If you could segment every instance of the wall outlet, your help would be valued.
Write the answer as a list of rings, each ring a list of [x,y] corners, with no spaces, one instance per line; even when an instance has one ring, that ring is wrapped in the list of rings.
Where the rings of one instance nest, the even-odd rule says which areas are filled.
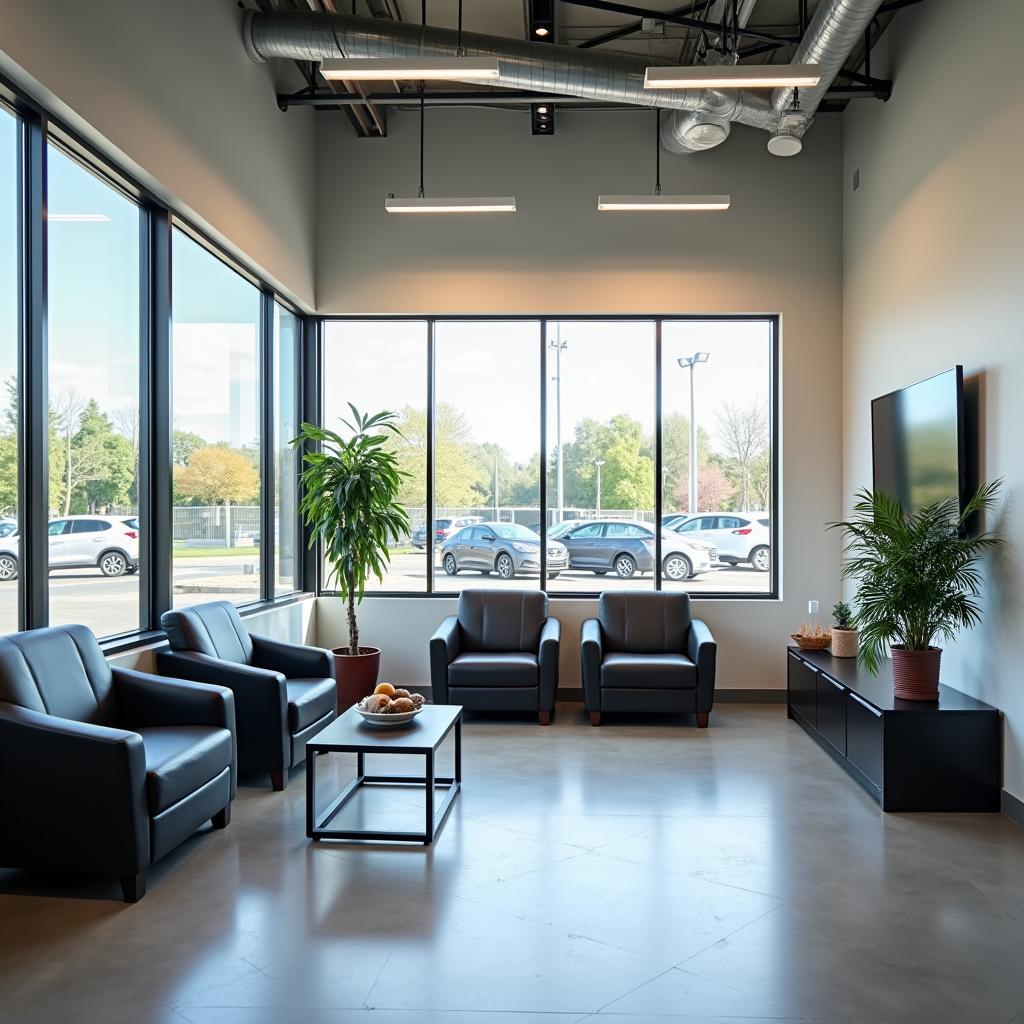
[[[818,600],[808,600],[808,615],[817,615],[819,612],[819,604]]]

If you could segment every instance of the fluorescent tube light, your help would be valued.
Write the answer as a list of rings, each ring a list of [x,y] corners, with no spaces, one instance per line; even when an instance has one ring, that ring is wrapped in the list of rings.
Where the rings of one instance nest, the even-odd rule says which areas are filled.
[[[741,88],[810,87],[819,85],[821,75],[820,64],[786,64],[782,65],[725,65],[666,67],[650,67],[646,69],[644,85],[645,89],[694,89],[703,88],[718,89]]]
[[[48,213],[47,217],[47,221],[53,223],[59,222],[70,223],[80,223],[109,222],[111,218],[101,213]]]
[[[451,57],[391,58],[353,58],[324,60],[320,66],[320,74],[327,80],[357,81],[376,80],[457,80],[496,79],[500,77],[498,62],[494,57]]]
[[[490,197],[398,198],[390,196],[385,199],[385,210],[390,213],[411,213],[415,214],[434,213],[492,213],[516,211],[516,197]]]
[[[722,211],[730,209],[731,196],[727,195],[599,195],[597,207],[598,211]]]

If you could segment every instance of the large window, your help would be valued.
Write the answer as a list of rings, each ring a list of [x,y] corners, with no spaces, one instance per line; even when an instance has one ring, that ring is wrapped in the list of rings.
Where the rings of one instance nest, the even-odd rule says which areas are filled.
[[[49,623],[79,622],[103,636],[139,628],[140,526],[138,500],[139,422],[139,210],[136,204],[51,143],[48,154],[48,386],[50,409],[49,464]]]
[[[274,595],[286,594],[296,590],[300,560],[302,555],[297,516],[298,490],[298,454],[291,444],[299,431],[298,378],[301,322],[294,314],[275,302],[273,334],[274,420],[273,426],[275,499],[274,504],[275,538],[274,555]]]
[[[177,606],[208,600],[213,596],[243,604],[260,599],[260,359],[260,291],[179,229],[174,230],[172,251],[173,339],[173,450],[174,472],[173,543],[173,602]]]
[[[18,166],[21,126],[19,120],[0,106],[0,633],[14,632],[19,626],[19,589],[17,581],[20,567],[21,549],[18,525],[19,448],[18,438],[19,396],[19,341],[20,337],[19,288],[21,279],[18,212],[20,203]]]
[[[704,596],[775,594],[772,554],[774,536],[772,418],[775,322],[770,319],[635,318],[604,319],[435,319],[424,321],[330,321],[325,324],[323,371],[325,424],[336,430],[350,400],[368,412],[390,407],[402,413],[404,464],[411,474],[404,500],[414,523],[412,536],[394,545],[385,591],[453,593],[465,586],[543,586],[552,593],[594,594],[610,588],[683,590]],[[427,447],[433,467],[432,506],[427,508]],[[541,419],[546,440],[542,459]]]
[[[396,412],[401,435],[393,438],[406,479],[400,499],[410,519],[410,536],[399,538],[391,553],[390,570],[382,583],[371,579],[367,587],[400,592],[425,592],[436,523],[427,522],[427,373],[428,325],[422,321],[352,321],[325,323],[323,349],[324,382],[323,403],[325,427],[344,436],[350,436],[344,420],[351,420],[350,404],[364,413],[386,410]],[[443,427],[435,427],[439,459],[444,460],[450,448]],[[329,565],[324,567],[324,586],[331,590],[336,586]]]

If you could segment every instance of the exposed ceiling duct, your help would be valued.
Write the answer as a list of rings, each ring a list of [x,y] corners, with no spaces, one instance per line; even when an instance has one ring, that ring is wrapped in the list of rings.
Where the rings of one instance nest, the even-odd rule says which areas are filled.
[[[881,4],[881,0],[822,0],[795,55],[795,62],[820,64],[823,70],[819,86],[799,90],[799,108],[794,110],[792,89],[778,89],[770,96],[747,90],[645,90],[644,76],[649,60],[616,53],[464,32],[460,40],[464,55],[493,57],[499,61],[502,87],[676,111],[666,120],[660,133],[663,146],[672,152],[689,153],[715,147],[727,139],[732,122],[743,124],[770,132],[769,150],[778,155],[795,154],[819,104]],[[460,41],[457,31],[337,13],[273,12],[247,14],[244,34],[246,49],[255,61],[279,58],[317,62],[334,58],[405,58],[454,56]],[[482,79],[478,84],[494,85]]]

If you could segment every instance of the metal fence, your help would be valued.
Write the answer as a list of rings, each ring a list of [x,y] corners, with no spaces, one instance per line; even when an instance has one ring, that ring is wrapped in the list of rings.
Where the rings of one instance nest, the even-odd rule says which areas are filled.
[[[258,505],[245,506],[237,505],[217,505],[213,506],[175,506],[172,510],[172,543],[198,547],[258,547],[260,540],[260,509]],[[137,515],[137,508],[125,506],[109,510],[111,514],[126,515]]]
[[[434,520],[475,516],[487,521],[515,523],[533,529],[540,524],[542,518],[540,507],[448,506],[437,506],[434,512]],[[577,507],[564,507],[560,516],[554,508],[547,509],[547,523],[550,527],[561,520],[592,519],[599,517],[635,519],[653,523],[655,519],[654,510],[624,509],[601,509]],[[427,511],[425,507],[407,507],[412,532],[424,527],[427,521]]]

